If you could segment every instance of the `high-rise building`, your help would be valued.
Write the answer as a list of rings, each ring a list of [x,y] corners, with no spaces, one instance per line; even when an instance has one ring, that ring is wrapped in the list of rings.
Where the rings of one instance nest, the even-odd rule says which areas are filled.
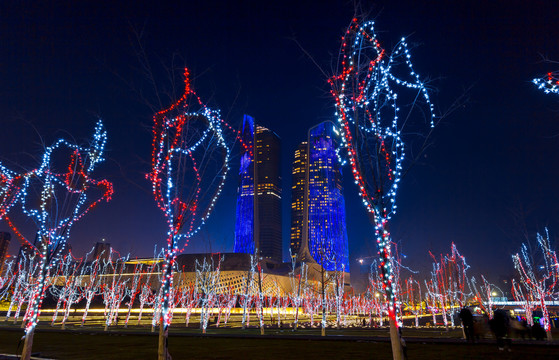
[[[252,117],[244,115],[241,133],[239,137],[241,148],[241,155],[239,175],[239,183],[236,210],[236,220],[235,235],[234,252],[239,253],[254,254],[255,247],[254,236],[254,154],[254,121]]]
[[[257,212],[255,236],[257,236],[260,254],[263,258],[282,262],[282,246],[281,175],[281,142],[279,136],[272,131],[261,126],[256,126],[256,174],[255,178],[257,198],[256,206]]]
[[[10,242],[11,238],[11,234],[7,232],[0,232],[0,274],[2,274],[4,269],[4,267],[8,254],[8,249]]]
[[[327,120],[310,129],[307,143],[305,176],[301,177],[301,162],[294,164],[294,180],[292,203],[292,223],[291,236],[292,250],[300,260],[309,261],[309,259],[323,265],[326,270],[343,270],[349,273],[348,244],[347,231],[346,226],[341,167],[336,150],[338,145],[339,138],[334,124]],[[295,186],[295,181],[299,182],[304,179],[304,191],[300,193],[301,186]],[[302,216],[301,235],[297,225]],[[302,143],[298,149],[301,158]],[[295,174],[297,166],[297,177]]]
[[[92,261],[94,259],[109,261],[111,256],[111,247],[110,243],[105,242],[103,238],[103,242],[97,242],[95,245],[92,257]]]
[[[305,195],[307,179],[306,181],[307,171],[308,143],[305,141],[300,144],[296,149],[292,168],[291,207],[291,223],[290,244],[291,256],[296,257],[300,252],[301,246],[303,242],[303,238],[304,230],[308,228],[303,225],[306,217],[305,214],[307,210],[307,200]]]
[[[242,152],[241,156],[240,179],[237,202],[237,213],[234,252],[239,253],[253,253],[256,247],[262,258],[282,262],[281,171],[281,142],[279,137],[272,131],[264,127],[256,125],[253,118],[245,114],[241,137]],[[254,197],[254,188],[256,188],[257,197]]]

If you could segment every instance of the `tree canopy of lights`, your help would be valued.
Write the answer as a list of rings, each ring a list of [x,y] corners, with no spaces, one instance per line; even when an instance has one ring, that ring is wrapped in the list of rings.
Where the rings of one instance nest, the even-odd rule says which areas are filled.
[[[173,269],[177,255],[188,242],[189,238],[198,231],[210,215],[221,192],[227,174],[230,151],[226,143],[222,130],[223,121],[219,111],[211,109],[204,104],[191,87],[188,70],[185,68],[185,94],[167,109],[154,114],[151,171],[147,176],[152,183],[153,194],[157,205],[165,215],[168,229],[161,292],[161,313],[162,317],[159,348],[159,358],[166,359],[167,355],[166,339],[170,318],[169,304],[173,285]]]
[[[426,130],[434,126],[434,107],[430,100],[427,88],[413,68],[411,57],[405,38],[401,38],[392,51],[388,51],[381,46],[374,29],[374,22],[353,19],[342,39],[342,43],[335,75],[329,79],[332,95],[335,100],[336,116],[342,136],[342,146],[346,149],[352,173],[364,206],[371,216],[375,230],[375,236],[379,253],[381,273],[391,324],[391,339],[394,358],[401,358],[401,349],[397,335],[396,304],[391,257],[391,239],[388,225],[388,221],[396,211],[396,196],[406,157],[406,148],[417,134],[424,134]]]
[[[531,81],[537,86],[537,88],[543,91],[547,94],[559,94],[559,70],[554,72],[548,72],[545,77],[535,78]]]
[[[32,220],[36,227],[36,231],[33,235],[38,240],[32,244],[24,234],[23,227],[12,220],[4,209],[2,213],[3,218],[22,242],[34,250],[40,258],[36,277],[33,282],[31,296],[26,314],[26,341],[24,347],[24,357],[30,355],[33,332],[38,320],[41,306],[49,280],[51,268],[56,262],[60,253],[64,248],[70,236],[71,227],[100,202],[110,200],[113,193],[112,184],[106,180],[96,180],[91,176],[96,165],[104,160],[103,155],[107,137],[107,133],[101,120],[96,125],[93,140],[87,146],[79,146],[61,138],[51,146],[46,148],[38,168],[23,174],[6,176],[8,172],[2,169],[3,206],[13,206],[17,203],[18,207],[25,216]]]

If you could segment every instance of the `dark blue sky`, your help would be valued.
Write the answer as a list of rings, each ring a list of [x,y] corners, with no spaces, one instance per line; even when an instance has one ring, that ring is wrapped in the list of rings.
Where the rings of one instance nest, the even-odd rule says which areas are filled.
[[[296,145],[305,138],[308,127],[332,118],[334,111],[325,77],[292,39],[296,40],[326,72],[331,73],[342,34],[353,15],[353,5],[347,1],[215,2],[173,4],[166,1],[99,5],[97,1],[42,3],[20,2],[0,4],[0,161],[13,169],[34,167],[34,157],[42,153],[41,141],[50,144],[58,137],[69,134],[82,141],[91,136],[97,116],[103,118],[109,133],[107,161],[97,172],[115,183],[114,201],[102,205],[75,226],[70,243],[80,254],[104,237],[119,251],[137,256],[151,256],[155,244],[162,247],[165,229],[163,217],[152,201],[149,184],[143,176],[149,171],[152,111],[147,103],[157,104],[152,89],[138,61],[134,30],[142,35],[143,48],[152,65],[156,83],[161,92],[171,91],[169,76],[162,65],[189,66],[197,93],[212,105],[219,107],[230,123],[237,125],[245,112],[282,137],[284,186],[284,250],[289,239],[290,167]],[[404,177],[398,199],[399,211],[391,225],[394,239],[401,242],[408,266],[427,271],[431,265],[427,251],[448,252],[453,240],[475,271],[496,277],[513,273],[510,255],[519,249],[524,222],[530,234],[548,225],[553,236],[559,232],[558,203],[559,98],[538,92],[529,80],[559,66],[542,62],[542,56],[559,61],[559,3],[552,1],[420,1],[374,1],[367,5],[376,22],[382,45],[389,49],[402,35],[409,36],[415,68],[421,74],[432,79],[437,92],[432,96],[440,109],[445,109],[469,87],[469,100],[439,125],[424,159]],[[218,207],[204,230],[190,242],[187,252],[233,250],[234,210],[237,175],[232,172]],[[374,253],[368,221],[351,181],[346,181],[347,209],[351,261]],[[520,222],[512,215],[525,208],[526,214]],[[176,70],[174,80],[180,86],[180,70]],[[171,103],[170,97],[163,97],[164,107]],[[10,250],[18,249],[15,241]]]

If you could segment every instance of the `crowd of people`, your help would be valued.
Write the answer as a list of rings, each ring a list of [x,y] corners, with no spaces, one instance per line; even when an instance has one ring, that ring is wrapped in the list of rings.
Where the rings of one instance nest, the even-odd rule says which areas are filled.
[[[492,333],[496,340],[499,350],[506,350],[510,351],[511,339],[516,338],[527,340],[535,339],[536,340],[543,340],[547,337],[544,328],[540,325],[539,319],[535,318],[531,327],[526,318],[518,317],[511,317],[509,312],[501,309],[498,309],[493,312],[493,318],[490,320],[487,314],[479,315],[474,315],[468,307],[463,307],[459,314],[463,327],[466,340],[470,343],[474,343],[485,337],[487,334]]]

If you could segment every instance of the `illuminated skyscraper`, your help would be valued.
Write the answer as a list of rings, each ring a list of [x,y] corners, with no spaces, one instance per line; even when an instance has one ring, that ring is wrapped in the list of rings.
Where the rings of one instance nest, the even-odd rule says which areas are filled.
[[[260,126],[256,126],[256,177],[255,182],[257,185],[257,210],[256,229],[255,234],[259,240],[260,255],[264,258],[281,262],[282,260],[282,228],[281,195],[281,142],[279,137],[272,131],[266,128]]]
[[[292,168],[291,207],[291,225],[290,244],[291,256],[296,257],[300,252],[301,246],[303,242],[304,231],[308,228],[303,224],[306,218],[305,214],[307,210],[307,200],[305,195],[306,187],[308,147],[308,143],[305,141],[300,144],[296,149]]]
[[[309,257],[323,266],[327,270],[344,270],[349,273],[348,250],[348,242],[345,215],[345,204],[343,192],[341,168],[336,151],[338,144],[338,137],[333,122],[326,121],[310,129],[306,152],[306,166],[304,178],[299,169],[295,169],[302,166],[294,162],[294,182],[292,200],[292,229],[291,236],[292,252],[296,254],[300,260],[309,261]],[[305,189],[300,193],[295,181],[303,181]],[[301,217],[300,208],[302,208],[302,219],[301,234],[299,235],[297,225]],[[298,150],[301,157],[301,153],[301,144]],[[298,204],[302,202],[302,207]]]
[[[234,252],[239,253],[254,253],[254,248],[258,248],[260,256],[266,259],[281,262],[282,258],[281,176],[280,172],[281,154],[281,143],[279,137],[271,130],[254,124],[254,120],[250,116],[244,115],[241,142],[243,147],[241,155],[240,180],[237,202],[237,213]],[[254,184],[256,184],[257,195],[254,199]]]
[[[236,211],[236,221],[234,251],[236,253],[242,253],[253,254],[255,249],[254,236],[254,155],[253,146],[254,148],[254,119],[246,114],[243,119],[243,124],[240,135],[241,157],[239,175],[239,184]]]

